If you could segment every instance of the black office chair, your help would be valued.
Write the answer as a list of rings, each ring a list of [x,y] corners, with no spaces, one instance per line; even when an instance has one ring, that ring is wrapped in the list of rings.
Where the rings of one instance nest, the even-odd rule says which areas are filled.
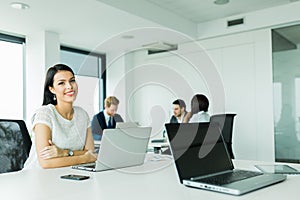
[[[233,129],[234,117],[237,115],[235,114],[215,114],[217,115],[212,115],[210,119],[210,122],[215,122],[219,123],[220,127],[222,131],[222,134],[226,144],[228,152],[231,158],[234,159],[234,156],[232,146],[232,141]]]
[[[22,169],[25,162],[29,155],[30,150],[32,143],[25,122],[22,120],[18,120],[0,119],[0,173],[10,172],[17,171]]]

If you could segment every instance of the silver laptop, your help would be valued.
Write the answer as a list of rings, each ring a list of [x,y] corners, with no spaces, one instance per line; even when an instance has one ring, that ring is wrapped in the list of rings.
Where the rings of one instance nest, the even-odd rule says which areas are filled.
[[[127,128],[138,127],[139,126],[138,122],[116,122],[116,128]]]
[[[129,128],[109,129],[104,129],[97,160],[95,163],[90,163],[72,166],[73,169],[78,169],[92,171],[101,171],[113,169],[116,169],[133,166],[140,165],[144,163],[145,157],[147,150],[148,145],[151,132],[151,127],[133,127]]]
[[[189,123],[187,124],[166,124],[167,135],[170,141],[171,152],[174,158],[177,172],[181,183],[187,186],[235,195],[241,195],[285,180],[287,175],[277,174],[264,174],[260,172],[252,171],[248,171],[235,169],[228,153],[219,127],[217,124],[209,123]]]

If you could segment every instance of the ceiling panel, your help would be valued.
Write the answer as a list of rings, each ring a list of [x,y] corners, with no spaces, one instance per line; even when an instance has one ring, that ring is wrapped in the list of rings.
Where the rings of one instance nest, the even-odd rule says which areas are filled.
[[[293,1],[287,0],[230,0],[228,4],[223,5],[219,5],[213,4],[214,0],[144,0],[152,3],[162,8],[175,13],[180,16],[196,23],[213,20],[239,14],[263,9],[281,5],[289,3]]]

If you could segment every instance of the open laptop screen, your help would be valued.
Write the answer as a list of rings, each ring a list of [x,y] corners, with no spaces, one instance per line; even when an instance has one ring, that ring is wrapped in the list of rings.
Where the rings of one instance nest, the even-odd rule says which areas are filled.
[[[221,135],[220,129],[218,125],[213,123],[190,123],[186,124],[166,124],[167,133],[169,138],[171,147],[172,153],[174,157],[175,163],[179,176],[181,183],[183,179],[188,179],[213,173],[233,169],[233,165],[229,157]]]

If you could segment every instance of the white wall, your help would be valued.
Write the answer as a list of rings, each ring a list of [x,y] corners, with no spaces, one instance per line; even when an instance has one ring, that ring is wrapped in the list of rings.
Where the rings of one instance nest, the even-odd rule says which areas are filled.
[[[239,14],[234,16],[201,23],[198,24],[198,38],[201,39],[208,38],[225,35],[259,29],[271,27],[275,28],[276,27],[286,26],[287,24],[291,25],[295,24],[299,24],[300,14],[299,10],[300,8],[300,1],[295,1],[285,5],[273,7],[248,13]],[[238,19],[243,17],[244,21],[244,24],[235,26],[227,27],[227,21],[230,20]]]
[[[29,122],[34,113],[34,111],[42,105],[43,97],[43,87],[45,74],[47,69],[51,66],[59,61],[59,49],[60,47],[59,36],[57,33],[46,31],[39,31],[26,36],[26,48],[25,52],[26,56],[26,87],[26,120]],[[30,123],[26,124],[30,125]]]
[[[206,40],[198,42],[203,46],[197,46],[196,42],[181,45],[176,52],[153,55],[147,55],[145,51],[132,52],[129,56],[132,62],[126,62],[126,77],[121,77],[126,79],[126,105],[132,119],[144,125],[153,125],[153,137],[158,137],[162,130],[164,122],[168,121],[171,114],[171,104],[174,99],[181,98],[185,100],[189,108],[191,97],[196,93],[204,93],[209,97],[211,105],[209,110],[210,114],[229,112],[237,113],[233,139],[235,156],[240,159],[274,160],[273,118],[272,85],[271,40],[271,34],[269,29],[265,29]],[[111,69],[121,67],[116,65],[112,65]],[[108,81],[111,85],[112,78],[108,76]]]
[[[113,55],[109,54],[106,59],[107,61],[106,71],[107,79],[106,96],[116,96],[120,101],[118,112],[122,117],[125,121],[126,119],[125,111],[126,109],[126,98],[125,94],[126,86],[123,78],[125,75],[124,76],[126,65],[126,61],[124,56],[123,55],[115,54]]]
[[[211,50],[213,59],[217,62],[223,79],[226,97],[225,108],[226,112],[236,112],[237,116],[235,121],[234,140],[234,148],[237,158],[245,159],[274,160],[274,143],[273,120],[273,107],[272,84],[272,65],[271,34],[269,29],[256,31],[249,32],[203,41],[204,46]]]

